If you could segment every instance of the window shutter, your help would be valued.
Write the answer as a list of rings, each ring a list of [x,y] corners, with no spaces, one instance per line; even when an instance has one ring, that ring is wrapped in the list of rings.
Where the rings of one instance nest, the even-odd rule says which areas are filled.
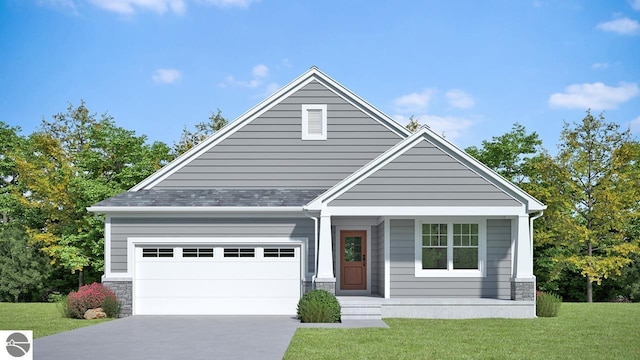
[[[322,109],[308,109],[308,134],[313,135],[322,135]]]

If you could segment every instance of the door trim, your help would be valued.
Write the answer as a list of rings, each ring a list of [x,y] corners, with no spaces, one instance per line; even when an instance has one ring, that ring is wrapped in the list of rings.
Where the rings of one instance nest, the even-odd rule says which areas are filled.
[[[334,243],[334,265],[336,277],[336,295],[371,295],[371,226],[365,225],[366,226],[354,225],[342,225],[340,226],[335,226]],[[366,262],[366,290],[341,290],[340,285],[341,279],[340,250],[340,232],[346,230],[351,230],[366,231],[366,251],[367,255]]]

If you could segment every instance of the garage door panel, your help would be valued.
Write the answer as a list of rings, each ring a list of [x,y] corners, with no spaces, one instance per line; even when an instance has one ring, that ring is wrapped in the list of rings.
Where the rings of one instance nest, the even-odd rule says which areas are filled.
[[[300,284],[296,278],[295,280],[269,280],[257,282],[253,280],[176,280],[172,281],[162,280],[149,280],[139,281],[136,288],[136,298],[144,298],[162,297],[169,298],[194,297],[222,298],[237,297],[252,297],[256,298],[271,297],[298,297],[300,293]]]
[[[140,262],[136,270],[136,278],[141,280],[150,279],[155,279],[178,280],[187,278],[204,280],[209,279],[227,279],[231,277],[238,279],[255,279],[266,280],[275,278],[299,279],[300,273],[300,265],[299,260],[285,262],[281,262],[269,260],[257,261],[241,261],[195,261],[191,262],[185,261],[164,261],[152,262],[150,261]]]
[[[297,299],[287,298],[274,298],[260,299],[260,306],[256,306],[256,299],[252,298],[177,298],[173,299],[139,299],[137,315],[295,315],[295,311],[297,304]],[[264,311],[268,308],[268,312]]]
[[[134,306],[135,314],[142,315],[165,314],[240,315],[295,315],[296,306],[301,294],[301,248],[295,247],[295,257],[262,257],[262,251],[256,251],[256,258],[238,258],[218,256],[212,258],[198,257],[191,258],[181,257],[180,245],[172,245],[179,250],[174,252],[175,256],[168,258],[142,257],[142,251],[138,249],[136,258],[134,288]],[[290,250],[282,253],[289,256]]]

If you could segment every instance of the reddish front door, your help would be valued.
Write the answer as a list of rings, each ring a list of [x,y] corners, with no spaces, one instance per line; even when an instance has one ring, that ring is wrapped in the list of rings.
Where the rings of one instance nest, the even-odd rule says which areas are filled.
[[[340,271],[340,289],[345,290],[367,290],[366,251],[366,231],[362,230],[344,230],[340,232]]]

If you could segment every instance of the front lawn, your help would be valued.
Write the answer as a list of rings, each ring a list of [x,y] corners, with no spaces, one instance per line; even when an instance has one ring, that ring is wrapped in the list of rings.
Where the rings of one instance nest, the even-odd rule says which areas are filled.
[[[424,319],[384,319],[391,328],[347,329],[304,328],[298,329],[285,355],[285,359],[479,359],[633,359],[640,357],[640,304],[608,303],[564,303],[557,318],[520,319],[431,320]]]
[[[111,319],[87,320],[63,318],[57,304],[53,303],[0,303],[0,330],[33,330],[33,337],[37,338],[53,334],[99,323],[110,320]]]

